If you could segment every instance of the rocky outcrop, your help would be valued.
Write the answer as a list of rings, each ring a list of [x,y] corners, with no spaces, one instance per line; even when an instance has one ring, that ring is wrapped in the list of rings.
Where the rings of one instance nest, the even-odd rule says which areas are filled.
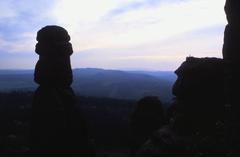
[[[174,106],[171,110],[171,117],[168,125],[164,126],[152,134],[144,144],[137,150],[133,156],[138,157],[172,156],[187,156],[191,157],[193,156],[197,157],[208,156],[214,157],[221,156],[226,156],[230,152],[225,149],[224,138],[224,70],[223,60],[218,58],[202,58],[188,57],[175,72],[178,77],[172,89],[173,93],[176,97],[174,100]]]
[[[184,133],[191,132],[199,132],[209,133],[215,129],[215,124],[219,121],[223,122],[224,118],[224,78],[223,80],[224,72],[223,59],[213,58],[203,58],[187,57],[186,61],[175,71],[178,77],[173,87],[173,94],[176,96],[175,105],[177,109],[177,112],[184,116],[182,120],[177,119],[180,127]]]
[[[64,28],[57,26],[47,26],[38,31],[37,36],[36,52],[39,56],[39,59],[36,65],[34,77],[35,82],[40,85],[35,92],[33,102],[32,131],[31,129],[32,149],[32,156],[85,156],[89,156],[90,152],[88,145],[88,138],[85,123],[81,115],[77,110],[74,104],[75,96],[71,87],[72,79],[72,71],[70,61],[70,56],[73,52],[68,33]]]
[[[240,124],[239,120],[240,116],[240,111],[239,96],[238,91],[240,87],[240,73],[239,75],[240,69],[240,14],[240,1],[238,0],[226,0],[225,9],[227,19],[228,23],[225,29],[224,37],[223,54],[224,61],[225,65],[225,104],[227,113],[226,116],[227,131],[226,136],[228,140],[229,138],[229,145],[232,145],[231,147],[239,145],[238,146],[238,151],[240,148],[239,144],[240,140],[239,132],[240,130]]]
[[[52,86],[57,87],[67,87],[71,85],[72,81],[72,71],[70,61],[70,56],[73,52],[71,43],[69,42],[70,38],[70,37],[65,29],[57,26],[47,26],[38,31],[37,35],[37,39],[38,43],[37,42],[35,50],[38,55],[39,55],[39,59],[36,65],[35,69],[34,80],[40,85]]]

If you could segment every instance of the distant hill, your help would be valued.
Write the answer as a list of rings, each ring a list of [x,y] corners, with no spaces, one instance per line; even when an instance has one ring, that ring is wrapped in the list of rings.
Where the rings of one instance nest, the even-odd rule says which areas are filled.
[[[142,96],[152,95],[159,96],[163,102],[168,102],[172,99],[171,88],[176,78],[175,74],[172,72],[163,72],[159,71],[155,72],[143,71],[126,71],[112,70],[108,70],[89,68],[85,68],[83,69],[77,69],[73,70],[74,76],[74,81],[72,86],[78,95],[86,96],[103,97],[123,99],[134,99],[134,100],[144,97]],[[8,91],[17,90],[35,90],[37,86],[33,80],[33,70],[0,70],[0,91],[4,92]]]
[[[29,91],[36,90],[34,89],[38,86],[34,83],[33,78],[33,70],[0,70],[0,90],[1,92],[17,90],[31,90]]]
[[[175,82],[175,81],[177,77],[174,73],[173,71],[130,71],[128,72],[139,74],[144,74],[160,78],[166,80],[173,82]]]

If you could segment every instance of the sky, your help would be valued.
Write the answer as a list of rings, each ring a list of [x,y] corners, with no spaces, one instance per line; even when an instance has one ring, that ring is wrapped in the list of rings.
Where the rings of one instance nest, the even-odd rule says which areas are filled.
[[[226,23],[226,19],[224,11],[224,6],[225,0],[39,0],[35,1],[31,0],[0,0],[0,69],[34,69],[39,56],[35,53],[36,35],[38,30],[47,25],[58,25],[63,27],[67,30],[71,37],[74,53],[71,57],[72,68],[98,68],[128,70],[152,70],[171,71],[176,69],[185,60],[187,56],[204,57],[222,57],[223,34]]]

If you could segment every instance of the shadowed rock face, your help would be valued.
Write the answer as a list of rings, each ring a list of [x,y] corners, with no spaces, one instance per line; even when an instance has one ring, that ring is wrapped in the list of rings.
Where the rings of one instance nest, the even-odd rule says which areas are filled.
[[[190,101],[194,101],[196,97],[197,98],[199,99],[201,98],[205,100],[210,96],[212,100],[213,99],[219,98],[220,90],[222,93],[223,89],[223,61],[222,59],[214,58],[203,58],[187,57],[186,61],[181,64],[181,65],[175,72],[178,78],[177,79],[173,87],[172,91],[175,96],[179,99],[189,100]]]
[[[35,51],[39,56],[39,60],[36,65],[35,69],[34,80],[40,85],[52,86],[57,87],[67,87],[71,85],[72,81],[72,71],[70,61],[70,56],[73,52],[71,43],[69,42],[70,38],[67,31],[64,28],[56,26],[47,26],[38,31],[37,35],[37,39],[38,43],[37,42]]]
[[[226,97],[225,101],[226,105],[227,117],[226,121],[228,126],[227,127],[227,136],[230,142],[230,144],[237,145],[239,150],[239,144],[240,138],[239,134],[240,128],[240,121],[239,123],[240,113],[239,95],[240,81],[239,83],[240,76],[239,72],[240,72],[240,20],[240,1],[238,0],[226,0],[225,9],[226,15],[228,22],[227,27],[226,25],[224,36],[223,55],[225,66],[225,91]]]
[[[234,91],[234,88],[238,89],[239,87],[238,78],[239,80],[239,73],[240,61],[239,63],[240,57],[240,1],[238,0],[227,0],[225,6],[225,10],[228,22],[228,23],[225,29],[224,39],[223,52],[223,56],[225,64],[225,72],[227,77],[228,86],[230,89],[230,91]],[[234,101],[234,96],[228,100],[229,101]]]
[[[173,94],[176,96],[173,110],[175,110],[172,116],[170,124],[164,126],[157,131],[138,149],[134,155],[134,157],[147,157],[166,156],[173,157],[177,156],[198,157],[211,157],[224,156],[229,153],[224,148],[223,135],[224,131],[223,127],[224,113],[224,67],[222,59],[214,58],[202,58],[188,57],[175,72],[178,77],[173,87]]]
[[[229,25],[236,26],[240,26],[240,14],[239,16],[240,10],[240,1],[238,0],[226,0],[225,9],[226,15]]]
[[[72,71],[70,61],[70,56],[73,52],[71,43],[69,43],[70,37],[64,28],[57,26],[47,26],[38,31],[37,36],[36,52],[39,56],[39,59],[36,65],[34,77],[35,82],[40,85],[35,92],[33,102],[32,131],[31,129],[32,147],[32,156],[45,156],[52,155],[56,156],[60,155],[67,156],[78,156],[80,155],[89,156],[88,138],[84,121],[74,104],[75,98],[75,94],[70,86],[72,82]]]
[[[180,128],[184,128],[183,132],[196,132],[209,133],[214,132],[216,122],[223,121],[224,109],[224,68],[222,59],[214,58],[199,58],[189,57],[182,64],[175,72],[178,77],[173,87],[173,93],[176,97],[176,104],[177,112],[184,116],[182,120],[177,122],[183,122],[178,124]]]
[[[223,55],[225,66],[225,73],[227,74],[228,78],[227,78],[229,83],[233,81],[235,85],[234,86],[238,86],[239,84],[237,80],[238,77],[239,79],[239,73],[240,61],[239,63],[240,55],[240,1],[238,0],[226,0],[225,9],[226,15],[228,22],[227,27],[226,25],[224,36]],[[233,86],[233,85],[228,84],[231,86]],[[233,87],[229,87],[232,88],[234,88]]]

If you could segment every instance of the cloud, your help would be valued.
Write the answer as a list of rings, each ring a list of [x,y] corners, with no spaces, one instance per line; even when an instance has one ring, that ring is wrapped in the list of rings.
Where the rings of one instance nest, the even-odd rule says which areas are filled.
[[[0,19],[2,20],[6,18],[15,17],[16,16],[16,12],[14,10],[11,6],[11,4],[7,1],[0,1],[0,11],[1,9]]]
[[[143,8],[150,7],[158,6],[162,1],[160,0],[142,0],[138,1],[134,1],[126,3],[117,7],[110,11],[108,16],[112,17],[118,15],[125,13],[131,10],[135,10]],[[172,0],[171,2],[173,2]]]
[[[103,3],[102,1],[92,0],[86,1],[62,0],[54,7],[52,14],[56,19],[58,24],[65,26],[69,31],[72,36],[73,41],[72,41],[75,46],[75,51],[80,51],[88,49],[103,48],[115,48],[128,47],[134,45],[140,45],[158,41],[162,41],[168,38],[185,32],[197,30],[202,28],[206,28],[221,24],[221,25],[225,25],[225,17],[223,9],[224,4],[224,0],[198,0],[176,1],[172,2],[166,1],[148,1],[138,0],[134,1],[126,0],[121,1],[117,0],[107,0]]]
[[[49,11],[51,4],[48,0],[39,0],[37,1],[27,0],[16,1],[12,0],[0,1],[0,6],[1,12],[0,19],[0,49],[2,52],[17,53],[26,53],[34,51],[35,38],[37,30],[49,22],[53,21],[49,15]]]
[[[55,1],[42,0],[37,1],[27,0],[16,1],[10,0],[8,1],[0,1],[0,7],[1,11],[0,18],[0,51],[12,54],[31,53],[34,51],[36,33],[42,26],[53,24],[60,25],[66,28],[71,36],[73,46],[75,53],[73,57],[73,67],[103,67],[107,68],[116,67],[133,67],[138,65],[142,65],[150,68],[159,67],[159,64],[166,68],[174,69],[187,55],[202,56],[216,56],[221,57],[220,53],[222,45],[223,31],[226,22],[223,7],[226,0],[124,0],[106,0],[102,1],[96,0],[53,0]]]
[[[95,67],[108,68],[125,69],[132,68],[137,69],[168,70],[174,70],[184,61],[187,56],[206,57],[222,57],[222,44],[223,36],[224,26],[220,25],[217,26],[186,32],[159,42],[160,41],[152,42],[146,44],[128,47],[126,48],[112,48],[94,49],[81,51],[80,53],[74,53],[72,57],[72,61],[75,68],[78,67]]]
[[[19,36],[20,39],[13,41],[8,41],[0,38],[0,52],[15,53],[27,53],[31,52],[31,54],[34,50],[35,48],[35,44],[36,42],[32,39],[35,39],[32,34],[21,34],[21,36]]]
[[[104,48],[115,48],[128,47],[134,45],[138,45],[147,44],[153,42],[166,40],[166,39],[188,31],[193,31],[202,28],[220,24],[224,25],[225,19],[223,10],[224,0],[187,0],[183,1],[179,0],[168,1],[150,0],[107,0],[103,1],[95,0],[63,0],[55,1],[51,5],[51,7],[44,7],[50,2],[46,0],[37,1],[37,3],[29,0],[26,0],[15,3],[11,2],[5,4],[8,12],[12,12],[12,16],[0,24],[0,28],[7,26],[8,30],[3,29],[2,33],[5,39],[10,37],[18,39],[22,37],[21,33],[35,33],[42,26],[53,23],[66,27],[72,37],[72,42],[75,47],[75,51],[80,51],[89,49]],[[17,41],[15,45],[19,44]],[[17,24],[18,28],[15,27]]]

